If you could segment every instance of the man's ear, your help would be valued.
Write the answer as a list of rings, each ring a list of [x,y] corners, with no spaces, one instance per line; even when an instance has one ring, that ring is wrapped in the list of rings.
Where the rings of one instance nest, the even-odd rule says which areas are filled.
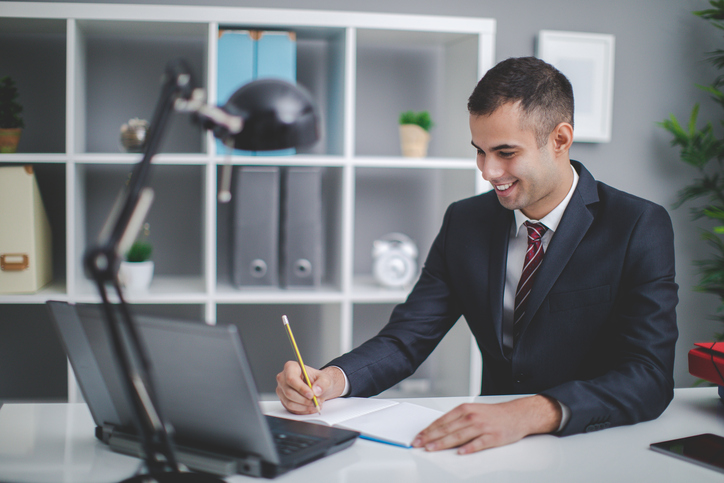
[[[561,122],[555,127],[550,136],[550,138],[554,152],[558,155],[568,152],[573,142],[573,128],[571,124],[566,122]]]

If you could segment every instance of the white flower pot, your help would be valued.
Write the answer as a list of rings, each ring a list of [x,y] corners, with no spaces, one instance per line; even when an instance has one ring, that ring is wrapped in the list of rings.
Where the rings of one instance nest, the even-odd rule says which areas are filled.
[[[132,262],[122,261],[120,267],[118,276],[120,284],[130,292],[147,292],[154,274],[154,261],[136,262]]]

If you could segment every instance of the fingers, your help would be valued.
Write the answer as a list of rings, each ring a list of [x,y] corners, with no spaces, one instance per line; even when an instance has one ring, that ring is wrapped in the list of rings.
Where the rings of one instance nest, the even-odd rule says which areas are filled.
[[[485,426],[485,421],[476,411],[471,405],[462,405],[445,414],[420,433],[412,446],[423,447],[429,451],[434,451],[461,446],[484,434]]]
[[[434,451],[458,447],[458,453],[465,454],[511,443],[523,438],[527,433],[518,429],[515,422],[520,416],[515,406],[500,404],[496,405],[471,403],[459,406],[434,422],[416,437],[413,446],[422,447],[429,451]]]
[[[319,371],[308,366],[305,367],[313,386],[310,388],[306,381],[298,363],[294,361],[290,361],[285,364],[283,371],[277,375],[277,385],[276,392],[284,407],[291,412],[298,414],[310,414],[318,411],[314,404],[313,395],[317,396],[317,400],[321,405],[323,401],[337,396],[331,393],[332,379],[323,371]]]
[[[304,380],[301,369],[298,363],[290,361],[285,364],[283,371],[276,376],[277,384],[276,393],[285,408],[291,412],[298,414],[307,414],[316,411],[314,407],[311,395],[311,390]]]

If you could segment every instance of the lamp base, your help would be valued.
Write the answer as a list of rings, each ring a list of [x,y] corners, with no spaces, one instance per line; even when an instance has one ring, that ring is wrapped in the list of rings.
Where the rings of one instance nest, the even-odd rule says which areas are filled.
[[[147,474],[137,475],[122,481],[121,483],[206,483],[224,483],[224,480],[219,477],[213,475],[201,473],[181,472],[169,472],[153,475]]]

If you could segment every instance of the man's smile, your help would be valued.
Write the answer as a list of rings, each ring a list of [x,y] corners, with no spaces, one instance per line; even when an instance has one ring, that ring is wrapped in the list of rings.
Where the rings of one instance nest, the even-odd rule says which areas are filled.
[[[514,181],[509,183],[503,184],[494,184],[495,189],[498,194],[506,194],[507,191],[517,183],[517,181]]]

